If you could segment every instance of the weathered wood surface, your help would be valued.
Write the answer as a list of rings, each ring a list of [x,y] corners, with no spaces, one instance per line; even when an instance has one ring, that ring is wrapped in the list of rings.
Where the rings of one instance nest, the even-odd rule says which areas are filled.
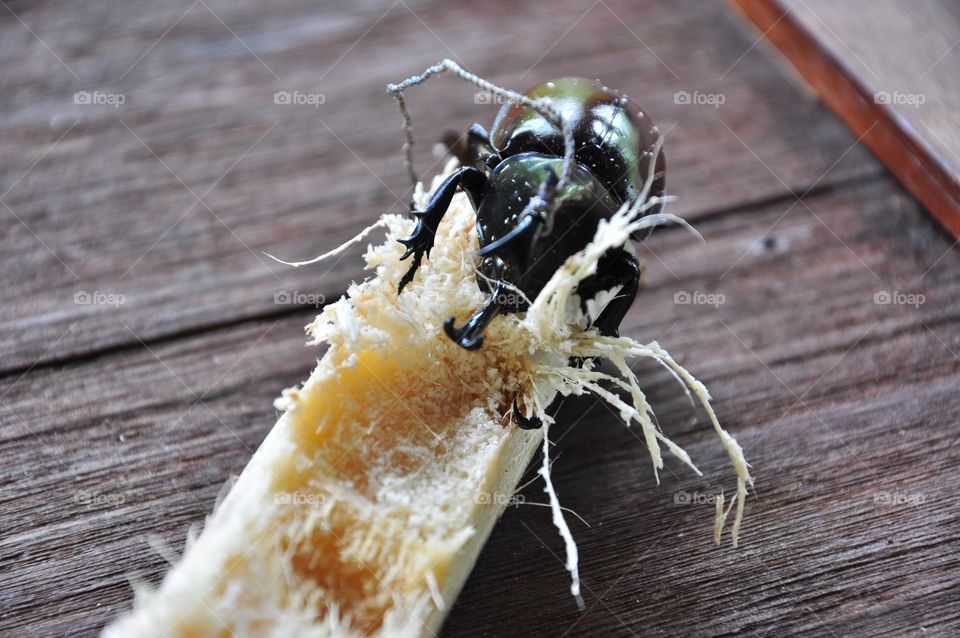
[[[960,130],[957,113],[960,108],[960,85],[957,81],[957,68],[960,58],[960,6],[948,0],[921,0],[909,3],[892,0],[806,0],[797,3],[784,0],[732,0],[735,5],[756,25],[760,32],[789,58],[806,80],[900,180],[903,185],[928,208],[954,236],[960,238]]]
[[[739,550],[710,545],[712,506],[701,503],[733,480],[708,424],[658,366],[637,364],[663,428],[688,449],[706,475],[700,480],[672,461],[656,487],[643,444],[603,407],[581,398],[564,405],[554,477],[561,499],[593,526],[571,523],[580,545],[587,613],[577,613],[561,563],[562,547],[544,507],[510,509],[499,524],[442,633],[452,636],[703,635],[950,635],[960,631],[957,428],[960,417],[960,257],[949,239],[830,115],[786,82],[720,3],[598,3],[591,7],[498,4],[451,9],[438,3],[332,6],[200,2],[121,80],[116,79],[189,7],[162,3],[58,7],[11,3],[10,8],[87,83],[76,80],[13,16],[0,22],[0,46],[18,52],[4,57],[0,166],[5,202],[35,234],[14,218],[4,226],[0,459],[0,635],[91,635],[130,604],[129,574],[157,582],[166,567],[146,541],[153,534],[178,551],[190,524],[203,520],[227,476],[239,472],[276,417],[271,398],[306,375],[317,352],[303,347],[302,329],[314,309],[273,303],[274,292],[291,290],[335,296],[362,273],[354,256],[327,267],[291,271],[261,261],[243,246],[298,257],[328,249],[403,197],[403,173],[396,156],[396,116],[381,85],[451,53],[498,80],[516,85],[559,73],[601,74],[647,107],[669,132],[669,186],[708,241],[702,246],[679,228],[658,232],[639,250],[648,265],[646,288],[622,327],[628,335],[659,340],[710,387],[719,416],[745,447],[757,480]],[[422,133],[490,116],[449,78],[411,98]],[[85,120],[55,145],[76,90],[116,86],[130,97],[123,108],[76,110]],[[329,96],[321,110],[273,105],[272,91],[317,86]],[[241,157],[199,206],[164,236],[194,197],[118,120],[123,120],[199,196]],[[119,309],[71,303],[75,291],[119,291],[128,297]],[[677,91],[725,96],[722,106],[674,103]],[[724,296],[717,306],[677,303],[677,294]],[[523,492],[528,502],[545,500],[536,483]],[[896,298],[924,303],[882,303],[885,293]],[[429,165],[429,143],[423,143],[421,167]],[[246,45],[283,79],[276,81]]]
[[[618,2],[583,10],[571,2],[565,10],[545,2],[519,9],[507,2],[451,12],[440,1],[390,5],[346,3],[320,10],[305,3],[274,4],[267,13],[261,2],[137,3],[74,4],[68,10],[26,5],[17,12],[43,43],[8,13],[0,27],[4,69],[0,94],[0,212],[5,220],[0,251],[5,286],[0,325],[0,369],[11,371],[138,343],[119,321],[146,340],[290,311],[273,303],[277,290],[338,294],[359,272],[356,259],[344,258],[335,269],[290,272],[262,255],[264,251],[286,258],[312,257],[353,235],[384,210],[404,210],[407,184],[400,158],[399,114],[383,87],[450,55],[492,79],[518,88],[563,73],[596,76],[632,95],[668,133],[670,182],[678,211],[691,217],[781,195],[784,187],[753,155],[776,164],[777,174],[797,192],[877,172],[842,127],[780,79],[778,70],[759,55],[747,55],[720,79],[746,47],[725,5]],[[474,104],[473,88],[446,77],[410,96],[420,140],[420,169],[433,164],[430,150],[444,130],[494,118],[495,106]],[[273,104],[276,90],[324,95],[322,107]],[[122,294],[122,306],[74,304],[77,292]],[[77,91],[124,96],[121,106],[73,104]],[[722,106],[675,104],[676,93],[723,95]]]

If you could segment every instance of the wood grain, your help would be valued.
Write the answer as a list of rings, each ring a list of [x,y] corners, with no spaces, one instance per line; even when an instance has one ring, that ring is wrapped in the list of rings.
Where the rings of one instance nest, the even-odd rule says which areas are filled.
[[[664,260],[681,278],[676,282],[669,273],[647,290],[628,320],[630,334],[659,338],[710,386],[720,416],[741,440],[758,480],[756,499],[750,499],[742,548],[713,548],[709,536],[712,509],[708,503],[687,504],[730,488],[731,477],[701,415],[693,416],[671,379],[651,365],[646,383],[661,423],[702,465],[706,477],[697,480],[675,462],[656,487],[641,443],[594,400],[573,400],[560,415],[570,429],[561,437],[554,473],[561,500],[591,523],[577,526],[588,612],[582,615],[565,595],[561,542],[537,507],[509,512],[494,533],[447,624],[448,635],[511,636],[522,622],[525,636],[575,635],[780,635],[853,636],[952,635],[960,628],[960,563],[951,548],[960,540],[958,498],[950,484],[958,478],[957,422],[958,346],[958,292],[955,275],[936,269],[921,278],[934,257],[951,246],[915,206],[885,184],[853,189],[807,202],[827,226],[807,211],[770,233],[777,248],[757,251],[726,278],[704,276],[675,263],[693,262],[695,250],[670,251]],[[774,223],[781,211],[769,208],[750,220],[734,214],[709,225],[708,263],[728,264],[736,255],[732,246]],[[919,308],[873,306],[873,291],[912,281],[927,299]],[[671,290],[703,285],[727,298],[717,309],[671,305]],[[539,485],[523,492],[528,501],[545,501]],[[912,238],[899,237],[904,224],[912,226]]]
[[[958,414],[960,294],[955,251],[934,262],[950,245],[913,203],[884,180],[809,198],[806,209],[779,223],[784,207],[776,205],[706,219],[700,228],[711,240],[702,248],[680,229],[658,233],[648,241],[661,261],[649,257],[648,286],[623,326],[631,336],[659,340],[710,386],[720,417],[746,448],[759,484],[751,501],[741,550],[710,544],[711,506],[676,504],[682,492],[708,497],[733,481],[704,417],[692,410],[673,382],[657,365],[636,366],[665,429],[689,450],[706,474],[700,481],[673,461],[656,487],[643,444],[600,404],[572,399],[562,412],[555,478],[562,499],[593,526],[577,525],[589,611],[581,617],[568,597],[559,541],[543,508],[510,509],[497,528],[446,627],[445,636],[560,635],[573,624],[572,635],[668,635],[752,632],[879,635],[912,627],[957,628],[959,607],[945,588],[958,585],[957,558],[945,548],[958,541],[956,482],[960,455],[953,447]],[[0,394],[10,391],[3,417],[14,421],[4,432],[4,520],[11,521],[0,547],[0,566],[5,574],[4,625],[9,632],[31,627],[41,635],[88,634],[129,605],[128,573],[155,582],[165,565],[145,544],[150,533],[179,548],[188,525],[203,519],[225,477],[240,470],[276,415],[269,403],[277,388],[298,381],[315,353],[302,347],[298,329],[309,312],[278,322],[253,322],[54,369],[44,368],[0,384]],[[920,307],[874,304],[875,292],[894,288],[926,295]],[[718,308],[673,303],[676,290],[725,295]],[[523,493],[527,501],[544,502],[541,488],[534,484]]]
[[[336,296],[350,280],[364,276],[355,254],[328,268],[281,270],[246,249],[305,257],[345,239],[404,194],[395,113],[381,86],[453,51],[474,69],[511,85],[566,73],[609,76],[669,127],[669,185],[680,198],[673,209],[695,219],[706,244],[675,228],[658,231],[637,250],[647,264],[646,287],[621,328],[634,338],[659,341],[709,386],[721,420],[743,443],[758,483],[747,510],[741,549],[711,546],[712,496],[734,480],[709,426],[660,367],[640,362],[636,367],[664,430],[691,452],[703,479],[670,460],[657,487],[643,443],[602,406],[586,398],[568,400],[561,413],[554,478],[562,502],[591,523],[570,522],[580,546],[586,613],[577,612],[561,562],[562,548],[545,507],[511,508],[499,523],[443,631],[443,636],[952,635],[960,632],[957,493],[960,368],[960,256],[947,236],[832,116],[788,82],[721,3],[534,3],[452,7],[435,2],[326,6],[290,1],[265,4],[237,3],[9,4],[50,50],[11,15],[0,21],[3,73],[0,79],[0,197],[18,216],[0,230],[0,368],[0,636],[90,636],[130,605],[129,574],[156,583],[166,564],[147,544],[154,535],[178,552],[190,526],[203,520],[225,479],[240,471],[275,419],[271,399],[306,375],[319,351],[302,346],[313,306],[273,304],[277,290]],[[422,134],[488,116],[453,80],[441,81],[412,99]],[[327,93],[323,109],[273,105],[272,91],[312,87]],[[121,91],[130,98],[120,109],[72,105],[74,90]],[[120,308],[72,304],[76,291],[123,292]],[[216,186],[164,236],[194,198],[163,163],[198,194]],[[529,502],[546,501],[537,482],[522,493]],[[694,103],[696,93],[726,98],[720,106]],[[422,168],[431,161],[427,142],[419,148]],[[691,104],[674,103],[677,91],[689,92]]]
[[[960,132],[957,115],[960,104],[960,88],[956,81],[956,68],[960,58],[960,11],[955,3],[938,0],[904,3],[893,0],[838,2],[815,0],[788,2],[781,0],[733,0],[733,4],[754,22],[763,35],[787,56],[804,78],[899,179],[955,237],[960,238]]]

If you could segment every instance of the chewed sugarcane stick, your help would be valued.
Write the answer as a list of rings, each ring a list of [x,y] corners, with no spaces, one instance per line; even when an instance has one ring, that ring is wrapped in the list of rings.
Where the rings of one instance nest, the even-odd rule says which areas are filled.
[[[590,392],[611,406],[627,425],[639,424],[656,473],[663,465],[663,448],[700,474],[689,455],[660,429],[628,359],[647,356],[661,364],[704,409],[737,474],[734,500],[717,499],[715,541],[732,513],[734,545],[739,537],[745,496],[752,480],[740,446],[718,422],[705,387],[655,342],[644,345],[619,333],[619,326],[638,291],[641,269],[631,245],[660,224],[685,222],[665,212],[663,143],[651,120],[624,96],[587,80],[566,78],[543,83],[522,94],[497,87],[447,60],[390,88],[403,111],[406,165],[412,179],[412,126],[403,91],[446,70],[506,100],[489,133],[477,123],[468,129],[468,142],[429,187],[415,185],[411,215],[388,214],[341,246],[311,260],[283,262],[298,267],[339,256],[379,226],[387,229],[387,241],[367,248],[364,261],[374,275],[350,286],[343,298],[327,305],[308,327],[310,344],[327,348],[303,387],[286,389],[274,404],[283,414],[240,476],[157,590],[139,589],[133,610],[103,632],[107,638],[216,635],[299,636],[306,638],[418,638],[436,634],[535,451],[543,449],[537,476],[543,480],[553,521],[563,539],[573,595],[581,606],[579,552],[551,479],[550,430],[560,397]],[[596,363],[608,359],[618,374],[607,373]]]

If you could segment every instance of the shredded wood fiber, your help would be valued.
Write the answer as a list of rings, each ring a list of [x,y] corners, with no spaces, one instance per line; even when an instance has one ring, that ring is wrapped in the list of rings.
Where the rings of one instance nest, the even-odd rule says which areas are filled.
[[[700,474],[686,453],[660,431],[627,359],[648,356],[666,367],[705,409],[737,473],[737,490],[727,510],[718,507],[714,535],[717,542],[729,512],[735,508],[731,537],[737,543],[747,485],[752,482],[739,444],[717,423],[706,388],[656,343],[644,345],[626,337],[604,337],[577,324],[576,284],[594,271],[597,258],[610,246],[624,244],[634,229],[675,219],[665,214],[631,222],[638,210],[624,210],[599,228],[593,242],[560,270],[525,315],[498,316],[486,330],[482,349],[466,352],[446,338],[441,325],[451,315],[461,323],[484,301],[475,281],[476,218],[464,193],[458,193],[440,227],[434,249],[402,296],[395,289],[406,267],[397,238],[409,234],[414,223],[406,216],[388,214],[349,243],[361,241],[375,226],[387,227],[387,240],[366,250],[365,260],[376,276],[350,286],[345,297],[327,306],[307,329],[312,344],[329,346],[303,388],[286,390],[275,405],[284,412],[229,493],[221,499],[199,535],[191,534],[184,555],[155,590],[137,585],[134,609],[103,632],[109,638],[136,636],[299,636],[311,638],[426,636],[437,630],[537,447],[542,444],[543,464],[540,469],[556,526],[565,540],[572,592],[579,600],[578,551],[550,481],[548,405],[556,392],[566,395],[591,392],[610,404],[627,424],[639,423],[656,471],[663,467],[661,445]],[[544,422],[542,430],[526,431],[512,426],[509,414],[514,398]],[[567,365],[571,356],[607,358],[621,376]],[[623,401],[609,386],[627,391],[632,402]],[[433,187],[456,167],[452,161]]]

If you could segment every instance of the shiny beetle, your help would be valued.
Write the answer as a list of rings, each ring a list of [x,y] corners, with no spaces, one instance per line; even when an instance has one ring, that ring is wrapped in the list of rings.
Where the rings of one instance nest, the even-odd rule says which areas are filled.
[[[497,314],[526,311],[528,298],[533,300],[565,260],[589,244],[601,219],[609,219],[623,204],[635,202],[643,193],[648,175],[654,175],[646,197],[663,197],[665,160],[660,148],[660,135],[652,120],[625,96],[584,78],[566,77],[535,85],[523,95],[497,87],[466,71],[450,60],[445,60],[421,74],[387,88],[397,99],[404,119],[406,162],[412,181],[417,179],[412,167],[412,130],[402,91],[446,70],[505,100],[489,133],[479,124],[472,124],[464,139],[447,135],[446,143],[462,164],[434,192],[424,209],[410,211],[417,221],[413,234],[400,240],[407,248],[401,259],[413,257],[411,266],[399,283],[398,293],[412,280],[424,256],[429,256],[435,233],[458,188],[464,189],[476,212],[480,248],[477,283],[488,295],[483,306],[459,329],[452,317],[443,325],[448,336],[463,348],[474,349],[482,346],[484,329]],[[581,282],[577,290],[583,306],[599,292],[620,288],[618,295],[608,303],[592,323],[602,334],[615,335],[639,288],[640,266],[630,245],[608,251],[599,262],[596,274]],[[646,213],[660,212],[657,205]]]

